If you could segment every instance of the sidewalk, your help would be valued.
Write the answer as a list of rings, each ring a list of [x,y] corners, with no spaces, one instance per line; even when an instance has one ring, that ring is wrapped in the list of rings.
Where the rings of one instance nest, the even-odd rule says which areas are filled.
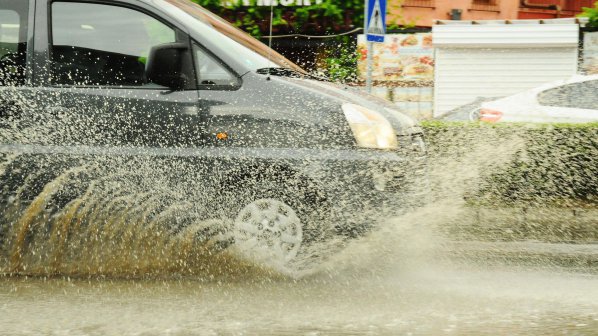
[[[483,265],[511,265],[559,268],[570,270],[579,270],[585,272],[598,273],[598,243],[590,244],[547,243],[531,241],[509,242],[452,241],[444,243],[438,251],[442,256],[454,261],[463,261]]]
[[[437,228],[445,239],[434,253],[437,258],[447,258],[452,261],[471,263],[482,266],[503,265],[558,268],[568,270],[578,270],[584,272],[598,273],[598,209],[590,208],[573,208],[469,207],[458,218]]]
[[[472,207],[465,210],[464,215],[460,217],[458,221],[440,229],[445,231],[447,236],[458,241],[478,241],[501,242],[534,241],[549,243],[563,243],[586,244],[598,243],[598,209],[592,208],[530,208],[519,207],[515,208],[497,207]]]

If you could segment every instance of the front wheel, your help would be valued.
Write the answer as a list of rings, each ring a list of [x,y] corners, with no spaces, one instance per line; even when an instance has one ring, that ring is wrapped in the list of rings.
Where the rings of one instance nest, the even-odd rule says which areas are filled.
[[[278,264],[284,265],[294,260],[303,245],[303,224],[292,206],[281,200],[269,198],[262,198],[251,202],[241,209],[234,222],[234,237],[236,245],[244,254],[256,254],[259,259],[267,258]]]
[[[243,257],[275,269],[289,271],[305,270],[311,268],[329,254],[322,249],[333,238],[333,226],[327,212],[327,203],[322,194],[303,180],[288,179],[256,180],[245,181],[236,188],[239,192],[234,199],[231,216],[233,220],[232,233],[235,248]]]

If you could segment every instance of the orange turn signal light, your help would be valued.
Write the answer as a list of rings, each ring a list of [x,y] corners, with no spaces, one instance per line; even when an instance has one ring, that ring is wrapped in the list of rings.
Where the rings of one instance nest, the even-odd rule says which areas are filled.
[[[225,132],[220,132],[216,134],[216,138],[219,140],[224,140],[228,139],[228,134]]]

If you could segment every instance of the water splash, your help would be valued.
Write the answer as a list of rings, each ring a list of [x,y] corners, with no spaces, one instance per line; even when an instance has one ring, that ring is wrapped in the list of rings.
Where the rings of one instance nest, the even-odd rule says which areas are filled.
[[[467,216],[469,198],[488,186],[488,175],[502,169],[519,153],[525,150],[525,143],[519,133],[505,134],[504,130],[488,128],[482,132],[452,133],[432,138],[428,165],[427,184],[430,188],[420,208],[412,209],[401,217],[383,219],[380,229],[365,237],[350,242],[340,238],[314,243],[297,264],[300,271],[269,268],[252,260],[242,259],[231,245],[231,220],[218,197],[221,191],[208,188],[200,182],[204,177],[194,163],[150,157],[93,156],[95,157],[58,155],[37,157],[26,155],[5,156],[0,165],[0,172],[17,186],[7,190],[9,200],[2,215],[4,224],[0,236],[4,237],[0,267],[2,273],[15,274],[91,276],[104,275],[129,277],[193,275],[206,278],[254,273],[268,276],[282,273],[302,278],[322,272],[343,272],[347,269],[371,269],[382,256],[392,256],[415,265],[424,258],[435,258],[447,245],[447,235],[464,225],[463,218]],[[334,255],[329,261],[321,263],[322,256]],[[28,167],[16,172],[14,167]],[[217,205],[210,208],[204,204]]]

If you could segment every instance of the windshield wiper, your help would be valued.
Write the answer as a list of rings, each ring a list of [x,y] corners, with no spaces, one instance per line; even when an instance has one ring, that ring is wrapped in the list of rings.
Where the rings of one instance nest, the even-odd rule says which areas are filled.
[[[265,68],[261,68],[255,71],[259,74],[284,77],[297,78],[307,78],[316,80],[321,81],[330,81],[323,77],[318,76],[307,73],[302,72],[294,69],[281,67],[267,67]]]

